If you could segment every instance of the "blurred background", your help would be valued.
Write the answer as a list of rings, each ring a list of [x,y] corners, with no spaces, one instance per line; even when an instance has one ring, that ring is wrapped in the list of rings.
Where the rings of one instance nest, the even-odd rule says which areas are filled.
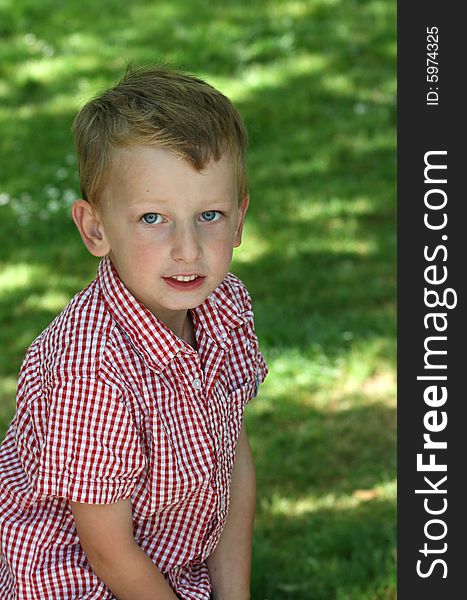
[[[247,424],[257,464],[258,498],[252,591],[253,600],[396,599],[395,568],[396,427],[395,408],[395,142],[396,2],[392,0],[317,0],[183,1],[103,0],[0,0],[0,440],[14,412],[16,377],[27,346],[77,292],[94,278],[98,261],[85,251],[68,213],[72,202],[80,195],[70,126],[75,114],[85,101],[116,81],[130,60],[137,66],[162,61],[201,76],[229,96],[242,112],[250,135],[249,162],[251,203],[242,247],[236,253],[232,270],[245,281],[254,300],[257,333],[271,373],[247,411]]]

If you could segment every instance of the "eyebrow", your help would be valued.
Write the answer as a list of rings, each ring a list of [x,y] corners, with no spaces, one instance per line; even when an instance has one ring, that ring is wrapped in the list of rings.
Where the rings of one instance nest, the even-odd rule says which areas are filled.
[[[150,198],[139,201],[131,202],[131,206],[135,208],[141,208],[146,206],[155,205],[168,205],[172,203],[172,201],[167,199],[159,198]],[[228,199],[211,199],[201,200],[201,202],[211,205],[220,205],[224,206],[227,205],[231,205],[234,201],[234,199]]]

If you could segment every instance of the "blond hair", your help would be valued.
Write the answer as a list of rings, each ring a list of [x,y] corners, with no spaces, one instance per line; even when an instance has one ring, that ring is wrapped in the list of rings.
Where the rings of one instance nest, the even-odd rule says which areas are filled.
[[[247,134],[240,114],[229,99],[205,81],[162,65],[134,69],[129,68],[116,85],[88,102],[76,116],[73,126],[78,157],[78,164],[82,197],[97,207],[99,197],[107,182],[115,150],[139,144],[156,146],[173,152],[183,157],[198,171],[202,171],[211,159],[218,161],[225,152],[230,152],[236,164],[239,201],[248,194],[245,151],[247,144]]]

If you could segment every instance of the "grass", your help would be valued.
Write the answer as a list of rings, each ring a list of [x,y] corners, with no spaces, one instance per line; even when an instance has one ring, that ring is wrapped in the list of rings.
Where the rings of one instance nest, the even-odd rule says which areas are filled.
[[[250,135],[249,166],[252,201],[242,247],[236,253],[233,270],[246,282],[254,299],[257,330],[271,373],[247,413],[248,426],[257,464],[259,491],[252,588],[254,600],[370,600],[395,598],[395,15],[395,3],[382,0],[253,0],[246,4],[205,0],[158,2],[112,0],[53,3],[49,0],[0,0],[0,144],[1,166],[0,211],[0,437],[4,434],[14,411],[16,377],[26,347],[73,295],[95,275],[96,262],[82,246],[69,217],[69,205],[79,193],[70,127],[74,114],[87,98],[116,80],[129,60],[141,65],[162,59],[206,78],[232,98],[244,116]]]

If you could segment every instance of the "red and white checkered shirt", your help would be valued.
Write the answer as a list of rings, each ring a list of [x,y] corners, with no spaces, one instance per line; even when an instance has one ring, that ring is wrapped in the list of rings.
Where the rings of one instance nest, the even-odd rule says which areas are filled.
[[[0,599],[95,600],[115,598],[101,580],[93,573],[81,547],[68,501],[103,504],[128,498],[132,501],[135,540],[161,570],[179,598],[186,600],[208,600],[211,587],[205,560],[216,546],[225,523],[229,501],[229,487],[237,439],[240,432],[245,404],[251,399],[268,372],[254,330],[251,300],[242,282],[231,273],[192,315],[198,351],[177,337],[134,298],[119,279],[109,258],[102,259],[97,278],[71,301],[65,309],[30,346],[20,371],[16,414],[0,447]]]

